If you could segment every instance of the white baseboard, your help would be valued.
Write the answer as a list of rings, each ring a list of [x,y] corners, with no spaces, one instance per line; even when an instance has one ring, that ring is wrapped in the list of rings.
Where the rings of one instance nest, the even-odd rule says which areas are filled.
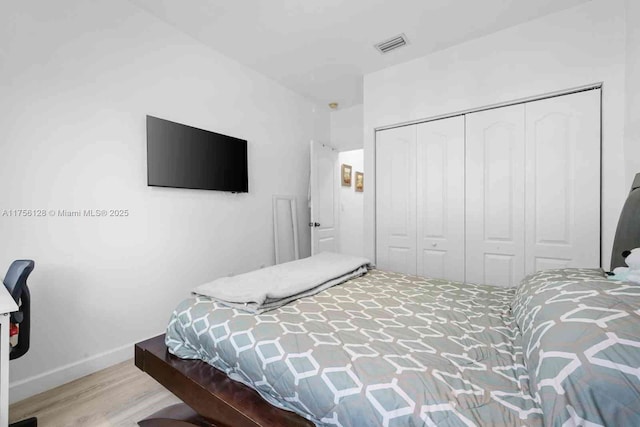
[[[28,378],[10,383],[9,388],[9,397],[10,403],[16,402],[93,373],[100,370],[132,358],[133,358],[135,342],[105,352],[94,355],[79,361],[68,364]]]

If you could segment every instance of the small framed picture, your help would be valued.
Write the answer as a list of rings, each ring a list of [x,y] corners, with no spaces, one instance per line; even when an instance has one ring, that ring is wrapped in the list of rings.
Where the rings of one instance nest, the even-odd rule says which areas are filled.
[[[355,191],[358,192],[363,192],[364,180],[364,176],[363,172],[355,172]]]
[[[352,174],[352,165],[342,164],[341,167],[341,176],[342,186],[345,186],[349,187],[351,186]]]

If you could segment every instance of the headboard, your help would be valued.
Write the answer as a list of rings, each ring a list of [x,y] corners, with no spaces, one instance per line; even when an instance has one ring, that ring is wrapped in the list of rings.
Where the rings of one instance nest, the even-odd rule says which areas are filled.
[[[626,250],[630,250],[640,246],[640,172],[635,177],[629,194],[622,210],[617,227],[613,248],[611,260],[611,270],[617,267],[626,266],[622,252]]]

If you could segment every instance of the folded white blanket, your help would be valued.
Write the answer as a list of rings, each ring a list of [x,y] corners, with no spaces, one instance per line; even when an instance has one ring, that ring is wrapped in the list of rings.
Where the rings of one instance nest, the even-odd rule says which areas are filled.
[[[365,258],[328,252],[324,252],[307,258],[277,265],[231,277],[224,277],[196,287],[192,292],[213,298],[226,305],[254,313],[260,313],[277,308],[299,298],[315,294],[323,290],[365,273],[370,262]]]

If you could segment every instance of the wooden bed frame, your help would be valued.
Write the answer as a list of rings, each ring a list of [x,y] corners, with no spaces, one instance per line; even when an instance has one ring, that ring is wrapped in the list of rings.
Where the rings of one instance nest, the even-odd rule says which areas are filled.
[[[314,426],[311,422],[294,413],[274,407],[265,400],[253,389],[229,378],[223,372],[200,360],[184,360],[170,354],[165,344],[165,334],[135,344],[135,365],[152,377],[184,402],[164,409],[139,422],[139,426],[148,427],[188,426],[209,427],[263,427],[272,426],[295,427],[305,427]]]
[[[169,354],[165,345],[165,335],[160,335],[135,345],[135,365],[159,382],[184,402],[162,410],[148,418],[139,422],[139,426],[152,427],[186,426],[241,427],[259,427],[276,426],[291,427],[314,426],[311,422],[294,413],[274,407],[260,397],[256,391],[227,377],[224,373],[199,360],[184,360]],[[621,214],[617,229],[612,258],[612,269],[617,266],[624,265],[624,260],[619,253],[622,249],[637,247],[640,240],[640,224],[636,221],[640,210],[640,172],[635,178],[629,196]]]

